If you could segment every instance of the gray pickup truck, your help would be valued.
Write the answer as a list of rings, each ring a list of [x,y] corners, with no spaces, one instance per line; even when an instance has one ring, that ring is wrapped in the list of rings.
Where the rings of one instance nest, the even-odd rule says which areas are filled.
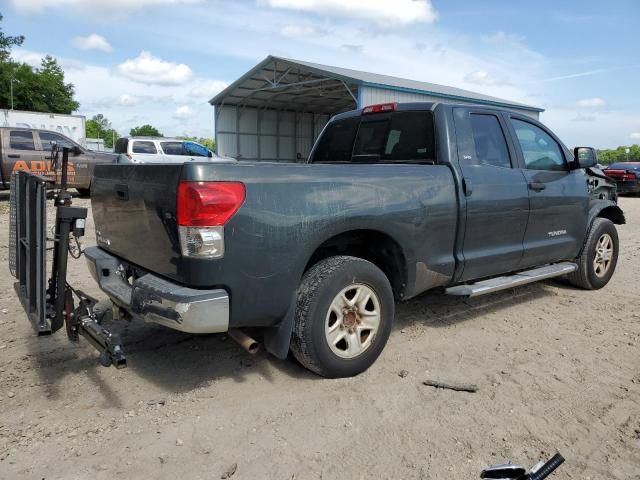
[[[593,148],[577,148],[572,153],[547,127],[528,117],[499,109],[436,103],[382,104],[337,115],[327,124],[306,163],[264,163],[157,165],[96,165],[91,199],[98,246],[85,249],[90,272],[125,318],[139,318],[186,332],[211,333],[260,326],[267,350],[283,359],[290,349],[301,364],[324,377],[354,376],[368,368],[379,356],[391,332],[396,302],[440,286],[450,295],[476,296],[560,275],[584,290],[605,287],[615,270],[619,244],[615,225],[626,221],[616,202],[615,185],[607,191],[607,180],[594,167],[597,161]]]
[[[69,148],[71,153],[71,159],[68,170],[68,186],[75,188],[83,196],[89,196],[94,166],[98,163],[114,163],[118,157],[112,153],[94,152],[86,149],[69,138],[57,132],[45,130],[14,127],[0,127],[0,180],[2,189],[8,189],[12,173],[19,170],[32,172],[47,178],[53,178],[54,173],[52,168],[51,157],[52,145],[55,144],[61,149],[65,147]]]

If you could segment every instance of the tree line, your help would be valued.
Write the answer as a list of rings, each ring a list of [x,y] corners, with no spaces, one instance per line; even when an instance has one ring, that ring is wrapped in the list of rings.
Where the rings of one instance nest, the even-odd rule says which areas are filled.
[[[11,56],[11,48],[22,46],[26,38],[22,35],[6,35],[0,25],[0,108],[49,113],[70,114],[78,109],[81,105],[74,99],[75,89],[73,84],[65,82],[64,71],[56,59],[48,55],[43,58],[39,67],[33,67],[25,63],[15,61]],[[120,135],[112,126],[110,121],[102,114],[97,114],[85,122],[85,137],[104,139],[105,147],[112,148]],[[132,128],[129,133],[132,136],[150,136],[163,137],[162,133],[156,128],[148,124]],[[211,150],[215,149],[215,141],[209,138],[179,137],[188,140],[192,140],[202,144]],[[0,23],[4,17],[0,12]]]
[[[599,163],[606,165],[622,162],[631,161],[640,162],[640,145],[636,144],[629,146],[620,146],[615,149],[606,149],[598,150],[598,157]]]

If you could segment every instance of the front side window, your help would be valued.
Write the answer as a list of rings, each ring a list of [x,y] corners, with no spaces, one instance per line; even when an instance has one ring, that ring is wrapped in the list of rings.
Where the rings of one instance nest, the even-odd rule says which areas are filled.
[[[10,131],[10,148],[17,150],[35,150],[35,146],[33,132],[29,131],[22,131],[19,130],[15,131]]]
[[[39,135],[41,142],[41,146],[43,151],[50,151],[52,146],[52,142],[55,142],[60,149],[66,147],[70,149],[76,146],[70,140],[63,136],[58,134],[48,132],[44,132],[40,131]]]
[[[161,142],[161,146],[163,151],[166,155],[184,155],[183,146],[183,142],[168,141],[166,142]]]
[[[156,154],[157,152],[154,142],[150,141],[134,141],[132,148],[132,153],[145,154]]]
[[[493,115],[483,114],[471,114],[470,118],[472,131],[476,153],[473,163],[481,165],[490,165],[498,167],[511,168],[511,162],[504,134],[497,117]]]
[[[567,169],[561,147],[549,134],[539,127],[528,122],[516,119],[510,119],[514,128],[523,153],[526,168],[532,170],[565,171]]]

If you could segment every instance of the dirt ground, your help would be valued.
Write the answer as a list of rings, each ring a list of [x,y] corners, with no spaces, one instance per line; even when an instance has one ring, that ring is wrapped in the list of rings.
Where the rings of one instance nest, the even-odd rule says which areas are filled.
[[[262,352],[252,357],[224,335],[192,336],[152,325],[132,324],[123,329],[129,367],[123,370],[100,367],[94,350],[85,342],[70,344],[63,332],[47,338],[36,338],[13,292],[13,280],[8,270],[8,208],[5,196],[0,202],[0,479],[105,479],[118,478],[247,479],[474,479],[486,465],[511,461],[529,466],[559,450],[568,460],[552,479],[640,479],[640,198],[621,199],[629,223],[619,229],[623,249],[612,283],[600,292],[580,291],[558,282],[544,282],[469,301],[431,292],[398,306],[396,325],[384,353],[369,371],[352,379],[326,380],[309,373],[292,360],[280,361]],[[82,259],[71,263],[70,283],[101,298]],[[422,385],[424,379],[477,383],[478,393],[439,390]],[[86,245],[94,241],[91,219]]]

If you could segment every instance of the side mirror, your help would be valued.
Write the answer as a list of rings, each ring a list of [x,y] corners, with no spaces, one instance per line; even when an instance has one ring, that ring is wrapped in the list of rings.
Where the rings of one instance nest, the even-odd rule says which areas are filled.
[[[71,153],[75,156],[77,156],[81,154],[82,152],[82,150],[76,145],[71,148]]]
[[[210,151],[208,151],[208,156],[209,158],[213,158],[213,153]]]
[[[596,166],[598,162],[597,152],[594,148],[590,147],[576,147],[574,150],[574,160],[577,165],[577,168],[587,168]]]

